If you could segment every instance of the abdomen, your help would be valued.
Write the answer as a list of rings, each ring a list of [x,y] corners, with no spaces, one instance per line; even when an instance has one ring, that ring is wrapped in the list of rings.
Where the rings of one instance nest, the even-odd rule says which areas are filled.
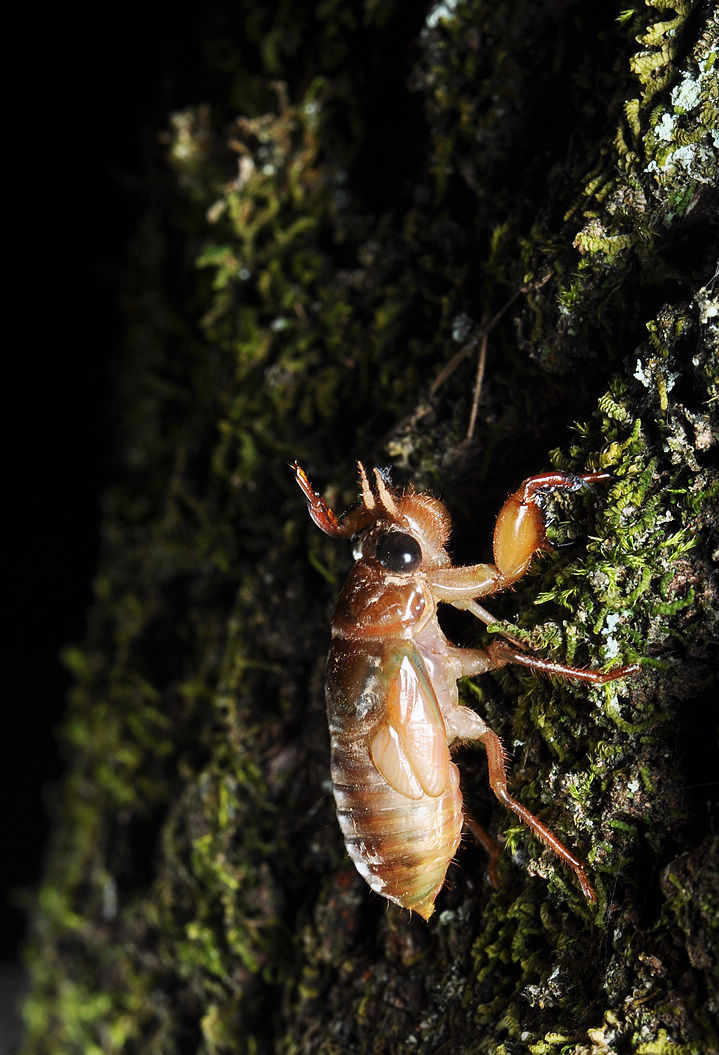
[[[415,911],[427,920],[433,912],[435,900],[444,883],[446,873],[459,845],[462,826],[462,801],[457,767],[450,762],[448,783],[444,791],[436,798],[425,793],[418,799],[410,799],[396,791],[387,783],[374,766],[369,756],[366,737],[352,737],[353,731],[330,722],[332,752],[331,771],[337,814],[347,849],[358,870],[373,890],[401,906]]]

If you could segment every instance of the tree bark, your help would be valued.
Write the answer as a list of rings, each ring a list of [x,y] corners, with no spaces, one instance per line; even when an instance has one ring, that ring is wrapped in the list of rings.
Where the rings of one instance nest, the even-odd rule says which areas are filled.
[[[604,3],[457,3],[426,9],[395,3],[266,8],[245,2],[244,37],[223,40],[224,92],[168,119],[162,203],[150,217],[131,277],[124,416],[125,474],[106,497],[103,550],[86,642],[66,655],[76,679],[62,736],[68,764],[30,940],[25,1052],[292,1053],[689,1053],[717,1051],[719,846],[716,834],[718,328],[717,272],[717,16],[712,4],[649,0],[618,18]],[[598,689],[554,683],[513,668],[463,685],[463,696],[502,737],[511,757],[511,792],[585,857],[600,903],[590,908],[571,877],[490,795],[481,751],[458,752],[465,800],[506,846],[493,890],[479,849],[463,844],[429,925],[373,895],[347,860],[330,799],[322,674],[331,611],[351,555],[312,526],[286,465],[297,457],[337,509],[354,501],[357,457],[443,496],[454,515],[456,562],[489,560],[495,512],[523,478],[551,467],[611,473],[611,481],[553,505],[555,551],[496,605],[497,615],[545,655],[576,665],[640,661],[639,675]],[[452,636],[470,645],[488,638],[471,620],[448,624]],[[485,350],[473,435],[468,438],[479,352]]]

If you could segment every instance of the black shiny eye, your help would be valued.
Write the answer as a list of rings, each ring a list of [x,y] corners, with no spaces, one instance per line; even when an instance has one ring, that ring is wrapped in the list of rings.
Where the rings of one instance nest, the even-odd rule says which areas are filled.
[[[385,569],[393,573],[409,573],[416,570],[419,566],[422,558],[421,549],[415,538],[408,534],[397,532],[391,532],[381,537],[376,546],[376,558]]]

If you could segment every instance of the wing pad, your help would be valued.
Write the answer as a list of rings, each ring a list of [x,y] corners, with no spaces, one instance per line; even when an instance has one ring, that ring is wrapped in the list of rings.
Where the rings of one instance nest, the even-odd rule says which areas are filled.
[[[445,726],[437,700],[420,655],[414,646],[406,645],[391,656],[389,664],[391,678],[386,705],[386,721],[381,724],[370,743],[370,754],[373,764],[391,787],[408,798],[419,799],[425,793],[435,798],[443,793],[448,784],[450,759]]]

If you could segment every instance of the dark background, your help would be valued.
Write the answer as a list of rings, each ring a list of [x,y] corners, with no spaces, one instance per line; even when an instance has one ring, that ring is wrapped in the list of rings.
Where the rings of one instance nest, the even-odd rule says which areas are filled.
[[[17,960],[26,925],[26,907],[40,879],[52,800],[59,794],[62,763],[57,734],[70,681],[60,661],[61,648],[82,639],[98,556],[101,493],[117,472],[120,410],[113,394],[123,359],[122,295],[128,248],[149,203],[143,173],[163,156],[159,136],[171,111],[205,98],[203,49],[193,21],[155,7],[149,14],[138,5],[119,9],[123,21],[103,27],[45,26],[48,41],[36,55],[31,34],[18,34],[18,41],[41,75],[41,85],[19,118],[13,160],[28,163],[19,177],[6,249],[17,285],[6,306],[15,324],[7,352],[6,515],[11,536],[6,548],[10,598],[5,606],[6,728],[2,749],[3,913],[0,922],[0,969],[7,978],[9,964]]]

